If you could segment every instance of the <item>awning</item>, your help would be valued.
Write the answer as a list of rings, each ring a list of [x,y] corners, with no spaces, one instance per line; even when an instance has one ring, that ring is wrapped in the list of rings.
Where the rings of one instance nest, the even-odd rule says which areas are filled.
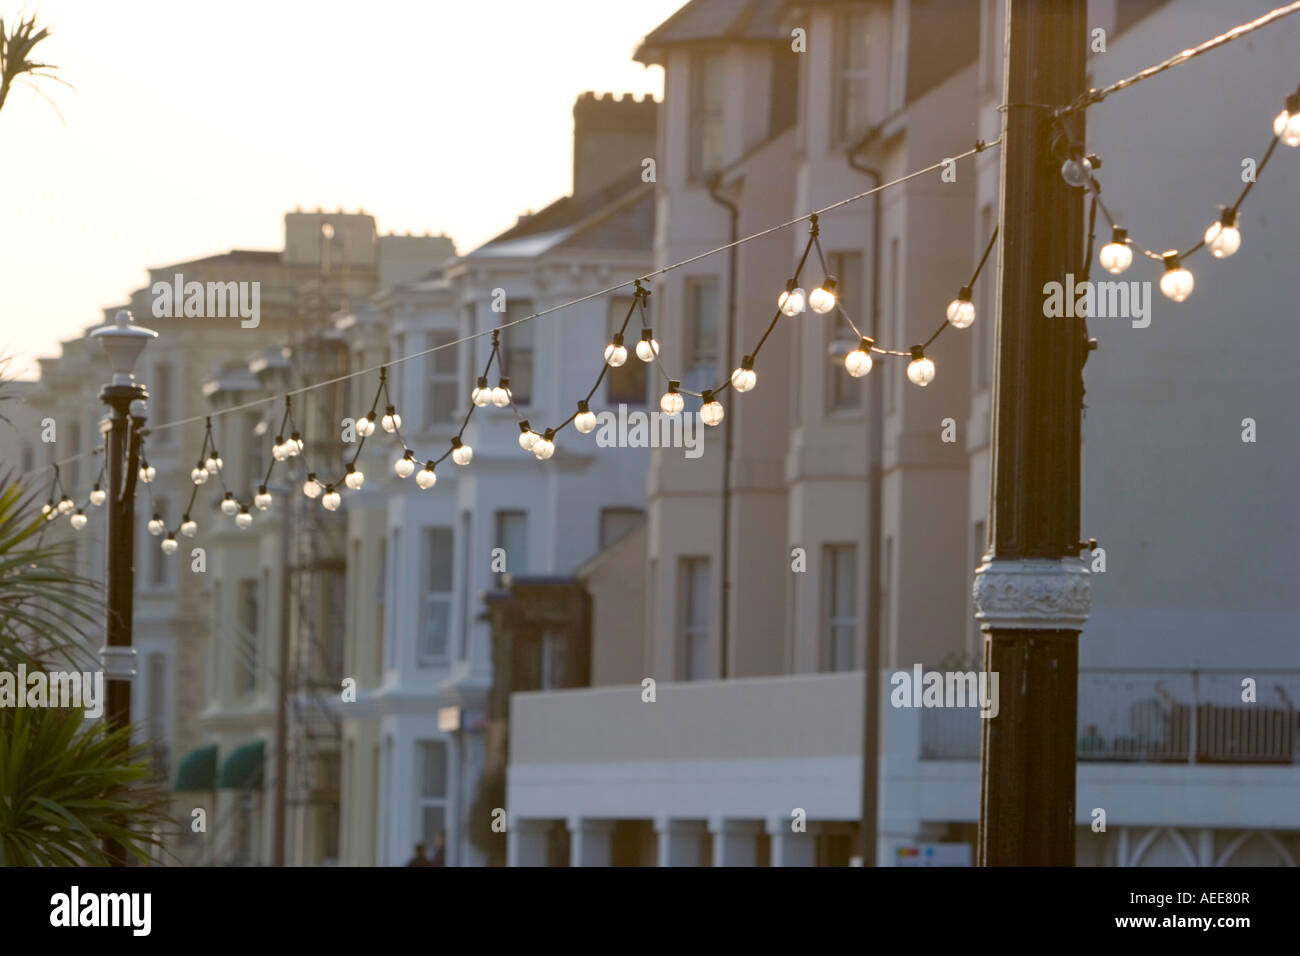
[[[262,790],[264,776],[263,769],[265,742],[259,740],[236,748],[226,758],[222,764],[218,780],[218,787],[222,789],[251,790]]]
[[[216,789],[217,763],[218,748],[216,744],[209,744],[192,750],[178,763],[173,787],[174,791],[210,791]]]

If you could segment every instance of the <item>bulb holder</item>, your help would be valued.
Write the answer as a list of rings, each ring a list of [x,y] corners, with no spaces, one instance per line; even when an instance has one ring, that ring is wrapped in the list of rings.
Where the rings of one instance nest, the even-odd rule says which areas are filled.
[[[610,343],[615,346],[622,346],[624,343],[624,337],[622,332],[618,332],[613,335]]]
[[[642,330],[641,342],[653,342],[653,334],[652,329],[647,328]]]
[[[578,413],[586,413],[590,411],[588,400],[577,400]]]
[[[924,351],[923,346],[918,345],[910,346],[910,356],[912,361],[922,360],[926,357]]]
[[[1162,258],[1167,272],[1176,271],[1181,268],[1180,260],[1176,252],[1163,254]]]
[[[1235,210],[1228,206],[1220,206],[1221,212],[1219,222],[1222,228],[1237,228],[1238,214]]]
[[[1122,245],[1127,244],[1128,238],[1128,230],[1119,226],[1114,226],[1112,234],[1112,243]]]

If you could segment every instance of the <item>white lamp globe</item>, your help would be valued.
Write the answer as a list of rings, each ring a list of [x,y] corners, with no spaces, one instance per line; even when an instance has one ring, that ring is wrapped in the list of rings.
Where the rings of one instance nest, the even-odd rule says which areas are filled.
[[[323,487],[313,473],[309,473],[301,488],[305,496],[311,499],[319,498],[323,491]]]
[[[381,420],[381,425],[386,432],[393,433],[401,427],[401,418],[392,405],[388,405],[385,413]]]
[[[652,335],[651,329],[644,329],[642,335],[642,339],[636,344],[636,355],[644,362],[651,362],[659,355],[659,345]]]
[[[533,446],[540,436],[530,428],[529,424],[526,420],[520,422],[519,426],[520,430],[518,441],[521,448],[526,451],[531,451]]]
[[[160,516],[155,514],[147,524],[147,529],[151,535],[158,536],[164,529],[164,524]]]
[[[233,494],[228,492],[220,504],[220,509],[222,513],[228,516],[233,516],[238,512],[239,508],[237,501],[234,499]]]
[[[253,503],[256,508],[261,511],[267,510],[270,506],[272,502],[272,496],[263,484],[254,496]]]
[[[89,495],[89,499],[92,505],[97,506],[102,506],[106,500],[107,494],[97,483],[93,488]]]
[[[704,391],[702,395],[703,403],[700,410],[700,418],[706,426],[715,427],[720,424],[725,416],[725,411],[723,407],[713,396],[712,391]]]
[[[974,321],[976,314],[975,308],[971,300],[972,290],[968,287],[963,287],[959,292],[957,297],[950,302],[946,311],[948,321],[954,328],[963,329],[968,328]]]
[[[1220,219],[1209,227],[1204,234],[1205,244],[1215,258],[1226,258],[1232,256],[1241,246],[1241,235],[1236,213],[1226,207],[1222,213]]]
[[[793,316],[804,311],[806,304],[806,298],[804,290],[793,285],[793,280],[778,298],[778,308],[785,316]]]
[[[850,376],[856,378],[863,377],[869,373],[873,366],[873,360],[870,353],[873,341],[864,337],[861,341],[859,347],[849,352],[845,357],[845,367]]]
[[[175,554],[178,549],[178,543],[173,535],[169,535],[159,544],[164,554],[171,555]]]
[[[451,441],[453,449],[451,457],[454,463],[458,465],[465,466],[469,465],[473,457],[473,450],[471,446],[463,443],[459,437],[453,437]]]
[[[933,361],[924,356],[922,348],[915,345],[911,350],[912,357],[907,368],[907,374],[910,381],[921,387],[927,386],[933,379],[935,375],[935,367]]]
[[[406,479],[414,473],[416,466],[414,459],[413,452],[407,450],[406,454],[395,462],[394,466],[394,470],[397,476],[402,479]]]
[[[753,369],[753,356],[745,356],[740,367],[736,368],[731,375],[731,385],[740,393],[751,391],[756,387],[756,373]]]
[[[1127,242],[1127,231],[1120,227],[1114,227],[1111,241],[1102,247],[1099,253],[1099,262],[1106,271],[1112,274],[1121,274],[1130,267],[1133,259],[1133,253]]]
[[[74,530],[79,531],[86,525],[88,519],[83,510],[79,509],[69,518],[71,526]]]
[[[680,383],[674,380],[670,382],[668,391],[660,398],[660,410],[667,415],[675,415],[680,413],[684,406],[684,400],[679,391]]]
[[[195,536],[198,530],[196,522],[186,515],[183,520],[180,529],[181,534],[187,537],[191,538]]]
[[[606,347],[604,354],[604,360],[611,367],[617,368],[622,366],[626,363],[628,356],[627,348],[623,345],[623,337],[621,333],[614,334],[611,344]]]
[[[837,280],[832,276],[827,276],[821,285],[814,289],[808,296],[808,307],[817,314],[824,314],[830,312],[836,305]]]
[[[331,488],[324,493],[321,499],[323,507],[327,510],[332,511],[336,511],[341,505],[341,494]]]
[[[583,434],[590,434],[597,426],[597,418],[595,413],[591,412],[587,400],[580,400],[578,403],[578,412],[574,419],[574,425],[576,430]]]
[[[358,490],[363,486],[365,478],[364,474],[360,470],[356,469],[354,464],[348,464],[344,481],[346,486],[352,490]]]
[[[243,508],[235,517],[235,523],[238,528],[242,530],[248,529],[253,524],[253,519],[247,508]]]
[[[1166,270],[1160,280],[1160,289],[1168,298],[1180,303],[1186,300],[1194,290],[1194,279],[1191,272],[1182,266],[1175,256],[1171,254],[1165,255]]]
[[[436,474],[431,463],[426,463],[426,466],[417,473],[416,478],[416,483],[420,489],[425,490],[433,487],[437,480]]]
[[[538,438],[532,449],[534,455],[540,460],[546,460],[552,457],[555,451],[555,446],[553,440],[553,432],[548,429],[544,435]]]

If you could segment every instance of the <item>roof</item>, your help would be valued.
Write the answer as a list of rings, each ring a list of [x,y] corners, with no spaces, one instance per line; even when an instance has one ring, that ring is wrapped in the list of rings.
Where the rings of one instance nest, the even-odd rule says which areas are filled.
[[[283,260],[281,251],[249,250],[234,249],[230,251],[192,260],[188,260],[155,267],[150,267],[148,271],[153,272],[175,269],[180,267],[198,265],[241,264],[246,265],[250,264],[277,265]]]
[[[639,62],[661,64],[665,46],[714,41],[789,41],[789,33],[782,25],[781,14],[785,0],[691,0],[647,36],[633,56]]]

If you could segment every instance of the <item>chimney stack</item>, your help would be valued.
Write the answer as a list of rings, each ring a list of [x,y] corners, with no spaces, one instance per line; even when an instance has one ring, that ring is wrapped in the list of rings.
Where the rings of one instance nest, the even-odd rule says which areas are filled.
[[[580,94],[574,107],[573,197],[581,199],[639,170],[644,159],[655,155],[657,132],[657,104],[649,93],[639,100],[629,93],[616,99],[609,92],[598,97],[593,91]]]

